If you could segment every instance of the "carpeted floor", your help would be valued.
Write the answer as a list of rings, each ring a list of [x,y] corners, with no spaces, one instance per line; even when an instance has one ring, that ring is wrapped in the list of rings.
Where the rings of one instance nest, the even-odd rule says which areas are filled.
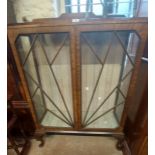
[[[103,137],[83,136],[73,136],[59,135],[55,135],[53,136],[49,136],[45,137],[45,143],[44,147],[38,147],[39,141],[33,140],[31,142],[31,148],[28,154],[29,155],[123,155],[122,152],[117,150],[115,146],[117,141],[116,139],[109,137]],[[12,150],[8,150],[8,155],[16,155]]]

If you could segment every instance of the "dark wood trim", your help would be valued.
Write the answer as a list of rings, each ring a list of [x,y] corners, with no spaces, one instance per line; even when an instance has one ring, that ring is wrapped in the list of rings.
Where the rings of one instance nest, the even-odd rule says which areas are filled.
[[[22,87],[21,86],[20,80],[16,65],[14,59],[13,54],[12,56],[12,51],[8,38],[7,40],[7,99],[8,101],[10,97],[11,97],[21,100],[23,98],[25,98],[25,95]]]
[[[81,83],[82,82],[81,77],[81,58],[80,47],[81,49],[80,44],[80,35],[77,30],[77,27],[74,27],[75,35],[75,42],[76,40],[75,44],[76,50],[75,49],[76,53],[76,70],[77,68],[76,73],[76,80],[77,88],[76,92],[77,96],[77,106],[78,110],[77,108],[78,122],[78,129],[79,131],[82,127],[82,104],[81,106],[82,101],[81,94],[82,94]]]
[[[73,105],[74,121],[74,127],[77,131],[79,128],[79,123],[80,125],[79,120],[80,120],[79,115],[79,110],[78,112],[79,106],[79,98],[77,94],[78,90],[77,81],[78,81],[77,77],[78,79],[77,70],[77,60],[78,62],[77,58],[78,60],[77,52],[78,50],[76,49],[76,45],[75,45],[77,41],[75,36],[78,34],[75,33],[75,29],[73,28],[71,28],[70,38],[71,40],[71,48],[70,52],[71,50],[70,56],[71,54],[71,66],[72,82],[72,90],[73,98],[72,96],[73,100]]]
[[[68,131],[70,132],[66,131],[54,131],[52,132],[48,132],[46,133],[53,134],[57,134],[57,135],[61,134],[64,135],[62,134],[67,135],[77,135],[77,136],[81,135],[82,137],[82,135],[91,136],[107,136],[112,137],[110,136],[114,137],[113,136],[117,138],[118,137],[124,137],[124,134],[119,132],[95,132],[89,131],[91,132],[79,131]]]
[[[9,25],[10,29],[12,28],[21,30],[23,28],[41,27],[46,27],[51,26],[55,27],[56,26],[65,26],[82,25],[88,25],[92,24],[95,25],[99,25],[104,23],[105,24],[117,24],[115,25],[122,24],[128,24],[129,27],[133,25],[134,24],[138,24],[136,23],[142,24],[146,24],[148,20],[146,17],[132,18],[97,18],[87,19],[83,18],[78,22],[73,22],[72,19],[81,19],[77,17],[76,18],[72,17],[74,18],[59,18],[43,19],[35,20],[32,22],[23,23],[11,24]]]

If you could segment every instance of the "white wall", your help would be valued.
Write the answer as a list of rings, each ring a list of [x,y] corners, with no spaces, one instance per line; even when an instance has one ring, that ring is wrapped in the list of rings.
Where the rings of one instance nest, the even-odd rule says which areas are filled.
[[[64,2],[64,0],[12,0],[13,6],[14,6],[14,10],[17,22],[23,22],[23,17],[27,17],[26,18],[28,21],[32,21],[33,19],[42,18],[50,18],[59,16],[59,15],[65,11]]]

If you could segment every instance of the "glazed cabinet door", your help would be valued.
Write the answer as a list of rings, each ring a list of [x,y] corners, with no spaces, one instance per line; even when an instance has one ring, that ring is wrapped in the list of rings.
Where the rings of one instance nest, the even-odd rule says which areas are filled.
[[[136,78],[141,57],[140,56],[143,52],[143,43],[147,36],[141,36],[141,31],[136,27],[140,23],[136,23],[129,27],[128,24],[121,25],[113,24],[106,24],[96,25],[77,26],[78,40],[78,45],[80,61],[80,68],[79,68],[81,75],[80,74],[81,80],[80,84],[81,92],[80,96],[81,98],[81,104],[80,108],[81,114],[81,127],[85,130],[94,130],[98,131],[111,130],[115,130],[119,131],[123,128],[124,120],[126,116],[126,112],[130,104],[130,100],[132,97],[132,93],[134,93]],[[145,31],[143,29],[143,34]]]
[[[73,105],[73,99],[72,94],[73,90],[72,81],[72,54],[72,50],[71,46],[72,42],[71,35],[71,28],[60,28],[58,26],[56,30],[49,28],[44,29],[44,28],[38,30],[31,28],[29,29],[25,28],[21,31],[15,36],[14,48],[14,54],[17,63],[19,63],[18,67],[26,93],[28,98],[32,104],[34,119],[36,119],[36,123],[40,126],[44,127],[63,128],[73,128],[74,124]]]

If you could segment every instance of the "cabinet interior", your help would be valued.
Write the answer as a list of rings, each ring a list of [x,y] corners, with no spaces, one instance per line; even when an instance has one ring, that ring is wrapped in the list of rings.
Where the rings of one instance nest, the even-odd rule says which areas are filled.
[[[80,59],[80,72],[81,78],[79,79],[80,83],[81,91],[80,95],[81,115],[80,123],[83,128],[115,128],[119,127],[131,77],[135,62],[136,53],[139,45],[140,40],[136,32],[127,30],[111,31],[93,31],[80,32],[78,40],[80,44],[79,44],[75,51],[79,53]],[[75,103],[73,99],[72,74],[72,59],[71,54],[72,50],[71,47],[72,41],[70,32],[52,32],[50,33],[41,33],[23,34],[19,35],[16,41],[16,46],[20,59],[25,75],[30,95],[33,102],[38,122],[45,127],[57,127],[74,128],[75,123],[74,118],[75,109],[72,107]]]

